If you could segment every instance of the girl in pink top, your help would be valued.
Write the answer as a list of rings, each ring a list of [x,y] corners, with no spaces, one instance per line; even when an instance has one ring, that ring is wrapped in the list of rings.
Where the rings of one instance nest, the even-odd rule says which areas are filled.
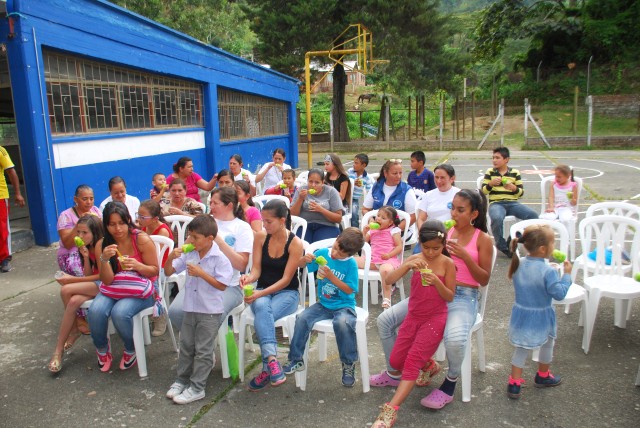
[[[391,365],[403,373],[392,400],[384,405],[372,428],[391,427],[396,420],[399,407],[409,395],[415,385],[421,371],[430,360],[442,340],[447,318],[447,302],[453,301],[456,284],[456,271],[454,263],[447,255],[444,224],[437,220],[426,220],[419,231],[419,239],[421,252],[410,257],[403,264],[388,275],[389,281],[396,281],[412,270],[411,291],[407,315],[400,328],[390,358]]]
[[[574,180],[573,175],[573,171],[568,165],[558,165],[555,169],[555,180],[549,191],[548,202],[546,212],[540,216],[544,219],[554,220],[558,219],[562,222],[566,222],[576,217],[576,213],[578,196],[578,189],[577,184]]]
[[[391,306],[391,290],[393,282],[387,281],[387,275],[392,271],[400,266],[400,261],[398,257],[403,252],[403,244],[401,236],[401,231],[398,226],[400,222],[397,212],[393,207],[387,206],[383,206],[378,211],[375,218],[375,222],[380,226],[376,229],[371,229],[371,222],[362,229],[365,235],[365,240],[371,244],[372,253],[371,262],[371,270],[379,270],[381,279],[383,300],[382,301],[382,308],[386,310]],[[364,267],[364,259],[359,257],[358,262],[360,268]]]
[[[179,178],[183,180],[186,184],[187,192],[186,196],[195,200],[201,202],[198,189],[201,189],[210,192],[215,186],[217,179],[217,175],[213,176],[209,182],[205,180],[198,174],[193,171],[193,161],[188,157],[181,157],[173,166],[173,172],[166,180],[166,184],[169,186],[174,179]]]
[[[262,219],[260,211],[255,206],[252,200],[250,192],[250,187],[248,182],[242,180],[240,181],[235,181],[234,184],[238,196],[238,200],[244,212],[247,221],[255,233],[262,231],[263,229]]]

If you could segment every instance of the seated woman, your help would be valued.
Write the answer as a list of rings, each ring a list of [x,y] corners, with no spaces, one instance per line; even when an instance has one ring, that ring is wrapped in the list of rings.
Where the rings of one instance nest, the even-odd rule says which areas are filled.
[[[349,177],[341,162],[340,158],[334,154],[327,154],[324,160],[325,175],[324,180],[325,184],[329,184],[339,192],[345,210],[349,205],[351,198],[352,191],[351,184]]]
[[[323,239],[334,238],[338,236],[340,231],[338,225],[342,219],[343,205],[337,190],[331,186],[323,183],[324,175],[322,171],[318,169],[311,169],[308,175],[308,182],[307,186],[301,186],[295,194],[291,206],[291,214],[299,216],[305,219],[308,223],[306,234],[303,239],[309,243],[312,243]]]
[[[238,196],[232,187],[221,187],[213,190],[210,203],[211,214],[217,222],[218,231],[215,241],[224,255],[229,259],[233,268],[232,280],[223,293],[223,317],[226,318],[230,311],[242,303],[243,299],[243,293],[239,286],[240,272],[246,271],[250,255],[253,249],[254,234],[249,225],[244,219],[244,213],[238,202]],[[169,316],[173,325],[180,329],[184,317],[183,306],[185,291],[181,290],[174,299],[169,308]]]
[[[110,179],[108,184],[109,188],[110,196],[102,201],[99,208],[100,212],[104,211],[106,204],[113,201],[119,201],[126,205],[129,212],[130,217],[134,218],[140,204],[140,200],[134,196],[126,194],[126,184],[123,178],[119,176],[115,176]]]
[[[275,333],[275,321],[296,311],[299,300],[299,281],[297,275],[297,265],[303,255],[303,242],[290,231],[290,213],[283,201],[273,200],[266,203],[262,211],[265,230],[257,233],[255,237],[253,251],[253,266],[250,274],[241,276],[240,286],[257,282],[257,287],[251,296],[245,297],[245,303],[250,304],[255,316],[254,326],[260,344],[263,366],[261,373],[249,382],[249,390],[256,391],[262,389],[269,384],[276,387],[286,381],[286,377],[277,358],[277,345]]]
[[[276,186],[279,182],[283,181],[283,172],[291,168],[288,164],[284,163],[286,158],[285,150],[281,148],[276,148],[272,154],[272,162],[266,162],[255,177],[255,182],[263,182],[263,188],[266,189]]]
[[[217,175],[217,186],[218,188],[227,187],[233,187],[234,185],[235,180],[233,175],[230,170],[226,169],[222,169]]]
[[[238,197],[239,202],[244,212],[244,216],[254,232],[258,232],[262,230],[263,224],[261,215],[259,209],[255,207],[255,205],[251,199],[250,190],[248,183],[244,181],[236,181],[234,184]]]
[[[187,196],[187,187],[184,181],[176,177],[169,186],[170,200],[161,200],[160,205],[163,216],[172,215],[188,215],[186,216],[194,217],[199,214],[203,214],[203,210],[201,204],[195,200]]]
[[[185,183],[187,191],[186,196],[199,202],[201,202],[198,188],[209,192],[215,187],[217,176],[215,175],[208,181],[204,180],[201,176],[194,171],[194,167],[192,159],[188,157],[181,157],[173,166],[173,173],[166,179],[166,183],[169,184],[174,180],[179,178]]]
[[[103,228],[102,221],[97,215],[85,215],[79,219],[75,227],[77,233],[76,237],[80,239],[78,250],[83,262],[85,276],[77,277],[65,274],[55,276],[62,287],[60,291],[61,298],[65,309],[60,327],[55,350],[47,368],[53,373],[58,373],[62,368],[62,353],[72,347],[81,334],[81,330],[77,325],[82,320],[86,331],[88,331],[84,318],[76,318],[77,311],[84,302],[95,297],[99,292],[97,283],[99,278],[95,252],[97,242],[103,238]]]
[[[243,168],[242,169],[243,163],[242,158],[239,154],[235,154],[230,157],[229,162],[229,169],[234,177],[234,181],[245,181],[249,184],[251,197],[256,195],[255,180],[255,176],[249,171]]]
[[[96,256],[99,260],[100,292],[95,298],[89,310],[88,319],[91,330],[91,335],[96,349],[100,370],[105,373],[110,370],[113,358],[111,352],[108,334],[109,317],[111,319],[116,330],[124,342],[124,352],[119,366],[122,371],[132,367],[137,363],[133,337],[133,316],[142,310],[152,307],[154,303],[152,282],[156,281],[159,271],[156,249],[154,244],[147,234],[135,228],[126,206],[120,202],[109,202],[103,212],[104,238],[96,243]],[[130,283],[134,281],[141,286],[117,292],[116,288],[120,279],[125,277]],[[122,297],[128,293],[132,297]],[[114,297],[107,297],[108,293]]]

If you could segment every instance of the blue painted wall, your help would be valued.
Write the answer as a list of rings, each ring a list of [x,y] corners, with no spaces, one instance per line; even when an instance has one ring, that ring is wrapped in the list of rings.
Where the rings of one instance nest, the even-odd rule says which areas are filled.
[[[36,242],[40,245],[48,245],[58,239],[56,224],[58,214],[71,205],[74,190],[78,184],[86,183],[94,187],[97,204],[108,195],[107,182],[113,175],[121,175],[126,179],[129,193],[145,200],[150,186],[151,174],[157,171],[169,173],[174,162],[181,156],[191,157],[199,174],[208,179],[217,171],[227,166],[229,157],[236,152],[243,156],[245,168],[253,171],[260,164],[270,161],[269,153],[279,146],[287,151],[287,163],[297,166],[297,126],[295,108],[299,93],[297,80],[247,61],[215,48],[102,0],[7,0],[7,11],[15,22],[14,34],[10,35],[7,21],[0,22],[0,42],[6,44],[14,98],[14,106],[29,198],[29,209]],[[53,167],[52,144],[62,143],[69,139],[53,137],[49,128],[42,54],[42,48],[57,50],[100,61],[203,83],[205,149],[174,153],[159,153],[153,156],[60,169]],[[283,101],[289,104],[289,134],[284,136],[220,143],[217,116],[217,84],[227,88]],[[87,144],[97,136],[86,137]]]

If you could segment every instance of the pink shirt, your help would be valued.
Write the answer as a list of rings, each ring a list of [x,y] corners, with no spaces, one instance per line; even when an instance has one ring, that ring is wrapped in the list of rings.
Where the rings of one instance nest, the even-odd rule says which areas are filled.
[[[58,219],[57,226],[57,230],[64,230],[73,229],[77,223],[79,219],[75,212],[73,208],[69,208],[61,213]],[[59,256],[79,251],[75,245],[70,249],[66,249],[63,244],[61,240],[59,242],[59,247],[57,251],[57,255]],[[89,213],[97,216],[102,219],[102,213],[96,206],[92,206]]]
[[[465,262],[457,256],[452,255],[451,257],[454,262],[456,269],[456,282],[459,283],[476,287],[480,285],[472,276]],[[477,240],[480,233],[480,229],[476,229],[469,243],[464,247],[476,264],[479,262],[479,253],[477,247]],[[450,228],[447,239],[451,237],[454,229]]]
[[[372,252],[371,262],[375,264],[381,264],[386,263],[390,264],[396,269],[400,264],[399,256],[396,256],[386,260],[382,259],[382,255],[391,252],[395,247],[393,236],[397,234],[401,234],[401,230],[397,227],[394,226],[386,229],[374,229],[369,231],[370,241]]]
[[[260,212],[256,207],[249,207],[245,212],[245,216],[247,220],[248,223],[250,224],[254,221],[260,220],[261,222],[262,218]]]
[[[184,180],[187,188],[187,192],[186,196],[190,198],[194,199],[199,202],[201,202],[200,196],[199,194],[199,190],[197,186],[197,182],[203,178],[194,172]],[[166,181],[169,186],[176,177],[172,175],[169,175]]]

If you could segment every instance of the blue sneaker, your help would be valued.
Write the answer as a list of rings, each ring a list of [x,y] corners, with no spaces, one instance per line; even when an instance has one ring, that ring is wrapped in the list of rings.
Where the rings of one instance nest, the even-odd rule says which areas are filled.
[[[561,384],[561,379],[559,376],[555,376],[550,373],[548,377],[541,377],[537,372],[536,374],[534,382],[535,387],[540,387],[538,388],[547,387],[552,387],[557,386]]]
[[[352,387],[355,383],[355,363],[347,364],[342,362],[342,385],[346,387]]]
[[[297,360],[299,361],[290,361],[283,366],[282,369],[286,375],[290,375],[296,372],[303,371],[305,367],[303,361],[301,360]]]
[[[513,383],[509,383],[508,385],[507,392],[509,398],[515,399],[519,399],[521,396],[521,385]]]
[[[286,381],[286,376],[282,369],[281,365],[278,361],[274,359],[267,364],[269,372],[270,383],[273,387],[278,386]]]
[[[269,373],[266,371],[262,371],[259,375],[253,378],[250,382],[248,387],[250,391],[254,392],[262,389],[268,385],[269,383]]]

